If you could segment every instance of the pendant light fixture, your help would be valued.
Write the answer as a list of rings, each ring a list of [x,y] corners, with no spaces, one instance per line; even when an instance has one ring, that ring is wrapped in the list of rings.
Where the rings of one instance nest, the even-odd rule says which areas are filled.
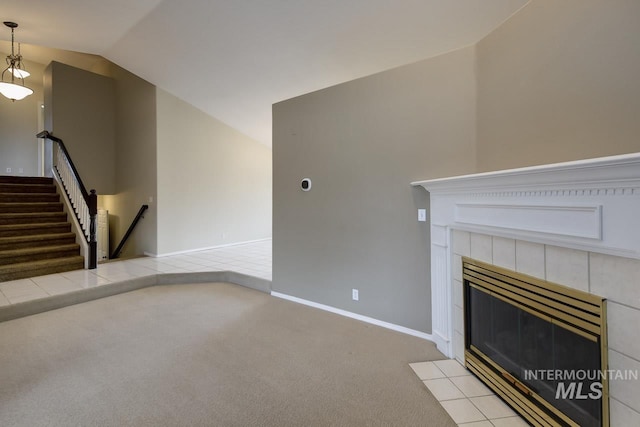
[[[18,52],[16,56],[14,46],[14,29],[18,27],[17,23],[5,20],[4,25],[11,28],[11,54],[6,57],[8,67],[2,71],[0,86],[0,93],[13,101],[20,100],[32,94],[33,91],[24,85],[24,78],[30,75],[24,68],[22,61],[22,57],[20,53],[20,45],[18,45]],[[15,82],[17,78],[21,84]],[[7,81],[5,81],[5,74],[7,77]]]

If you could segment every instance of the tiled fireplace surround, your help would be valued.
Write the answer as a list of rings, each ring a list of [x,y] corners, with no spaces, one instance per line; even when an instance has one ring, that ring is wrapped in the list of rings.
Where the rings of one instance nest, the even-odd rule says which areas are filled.
[[[430,192],[431,204],[432,335],[441,352],[464,363],[462,276],[461,256],[466,256],[607,298],[609,369],[634,370],[640,373],[640,153],[595,159],[417,182],[412,184],[422,186]],[[609,385],[611,426],[640,425],[640,381],[613,379]]]

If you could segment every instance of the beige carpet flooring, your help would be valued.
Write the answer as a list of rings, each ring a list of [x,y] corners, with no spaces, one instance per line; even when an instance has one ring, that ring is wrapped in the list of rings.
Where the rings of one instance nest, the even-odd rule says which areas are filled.
[[[148,288],[10,321],[0,323],[0,425],[7,426],[443,426],[456,425],[410,369],[407,363],[443,358],[433,344],[423,340],[280,299],[236,285],[217,283],[161,286]]]

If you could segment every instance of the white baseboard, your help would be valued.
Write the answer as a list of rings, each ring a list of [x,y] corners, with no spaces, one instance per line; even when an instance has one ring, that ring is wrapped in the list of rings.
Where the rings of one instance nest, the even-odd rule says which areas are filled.
[[[186,250],[173,252],[168,253],[156,254],[149,252],[144,252],[144,255],[151,257],[163,257],[179,255],[198,252],[207,250],[216,249],[247,244],[263,242],[273,240],[270,236],[269,238],[258,239],[254,240],[245,241],[213,246],[200,248]]]
[[[351,312],[326,305],[306,300],[300,298],[277,292],[271,290],[271,295],[275,297],[291,301],[309,306],[351,318],[399,332],[403,333],[434,342],[433,336],[430,334],[408,328],[383,321]]]

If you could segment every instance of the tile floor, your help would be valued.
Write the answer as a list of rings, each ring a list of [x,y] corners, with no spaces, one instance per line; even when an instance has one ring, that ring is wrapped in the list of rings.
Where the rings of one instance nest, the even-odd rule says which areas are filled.
[[[410,366],[453,419],[461,427],[527,427],[527,423],[479,380],[474,376],[456,360],[440,360],[442,361],[412,363]]]
[[[162,273],[204,272],[229,270],[265,279],[272,280],[272,240],[236,245],[172,256],[154,258],[145,257],[99,264],[95,270],[79,270],[5,282],[0,282],[0,306],[8,305],[97,286],[107,286],[112,283],[133,278]]]

